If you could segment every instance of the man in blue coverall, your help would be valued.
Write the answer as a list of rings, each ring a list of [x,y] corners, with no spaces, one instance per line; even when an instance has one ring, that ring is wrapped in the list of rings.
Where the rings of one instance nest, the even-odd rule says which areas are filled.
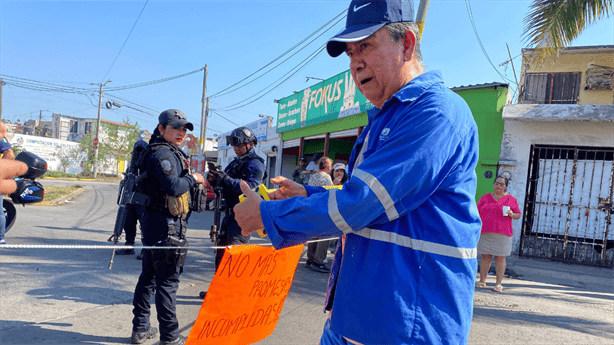
[[[474,169],[478,159],[478,142],[477,127],[466,102],[443,85],[441,72],[424,70],[417,41],[418,28],[414,21],[412,0],[351,1],[348,11],[346,28],[327,43],[327,52],[334,57],[345,52],[350,60],[350,69],[357,88],[375,107],[368,111],[368,124],[356,142],[348,164],[349,179],[341,190],[326,190],[320,187],[302,186],[281,176],[270,180],[281,188],[269,194],[273,201],[263,201],[243,183],[242,188],[248,199],[235,207],[237,221],[245,235],[264,227],[276,249],[303,243],[312,237],[347,235],[343,251],[337,251],[329,279],[326,309],[331,310],[321,338],[320,344],[467,344],[472,316],[474,285],[477,267],[476,250],[481,224],[474,199],[477,181]]]

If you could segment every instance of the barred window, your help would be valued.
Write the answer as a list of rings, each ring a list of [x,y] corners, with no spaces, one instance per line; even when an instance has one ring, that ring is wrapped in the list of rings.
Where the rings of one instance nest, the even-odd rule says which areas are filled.
[[[523,95],[521,98],[521,103],[528,104],[578,104],[578,98],[579,88],[581,72],[570,72],[568,73],[529,73],[526,75]]]

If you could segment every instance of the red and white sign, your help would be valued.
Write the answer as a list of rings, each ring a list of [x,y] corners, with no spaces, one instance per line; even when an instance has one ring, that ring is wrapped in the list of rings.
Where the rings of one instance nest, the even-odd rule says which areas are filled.
[[[99,142],[98,139],[99,138],[94,138],[93,141],[93,145],[96,146],[97,146]]]

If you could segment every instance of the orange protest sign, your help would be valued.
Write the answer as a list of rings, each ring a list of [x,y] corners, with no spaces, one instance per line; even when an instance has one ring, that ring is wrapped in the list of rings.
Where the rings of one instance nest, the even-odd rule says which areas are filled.
[[[220,265],[210,285],[205,299],[187,340],[186,345],[223,344],[251,344],[264,339],[272,333],[277,323],[286,297],[291,286],[296,267],[304,245],[277,250],[272,247],[266,247],[251,245],[240,245],[227,249]]]

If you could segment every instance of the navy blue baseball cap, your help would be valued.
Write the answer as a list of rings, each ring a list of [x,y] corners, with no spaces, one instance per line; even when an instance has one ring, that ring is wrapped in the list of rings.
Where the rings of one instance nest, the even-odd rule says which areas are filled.
[[[356,42],[364,39],[370,36],[385,25],[389,23],[400,22],[414,22],[414,13],[412,0],[353,0],[350,4],[348,11],[346,23],[346,28],[340,33],[336,35],[327,42],[327,52],[332,57],[336,57],[342,54],[346,49],[346,42]]]
[[[162,112],[159,116],[159,124],[164,126],[169,125],[176,129],[182,127],[183,125],[187,125],[186,127],[192,132],[194,128],[193,124],[187,121],[186,117],[180,110],[174,109],[170,109]]]

